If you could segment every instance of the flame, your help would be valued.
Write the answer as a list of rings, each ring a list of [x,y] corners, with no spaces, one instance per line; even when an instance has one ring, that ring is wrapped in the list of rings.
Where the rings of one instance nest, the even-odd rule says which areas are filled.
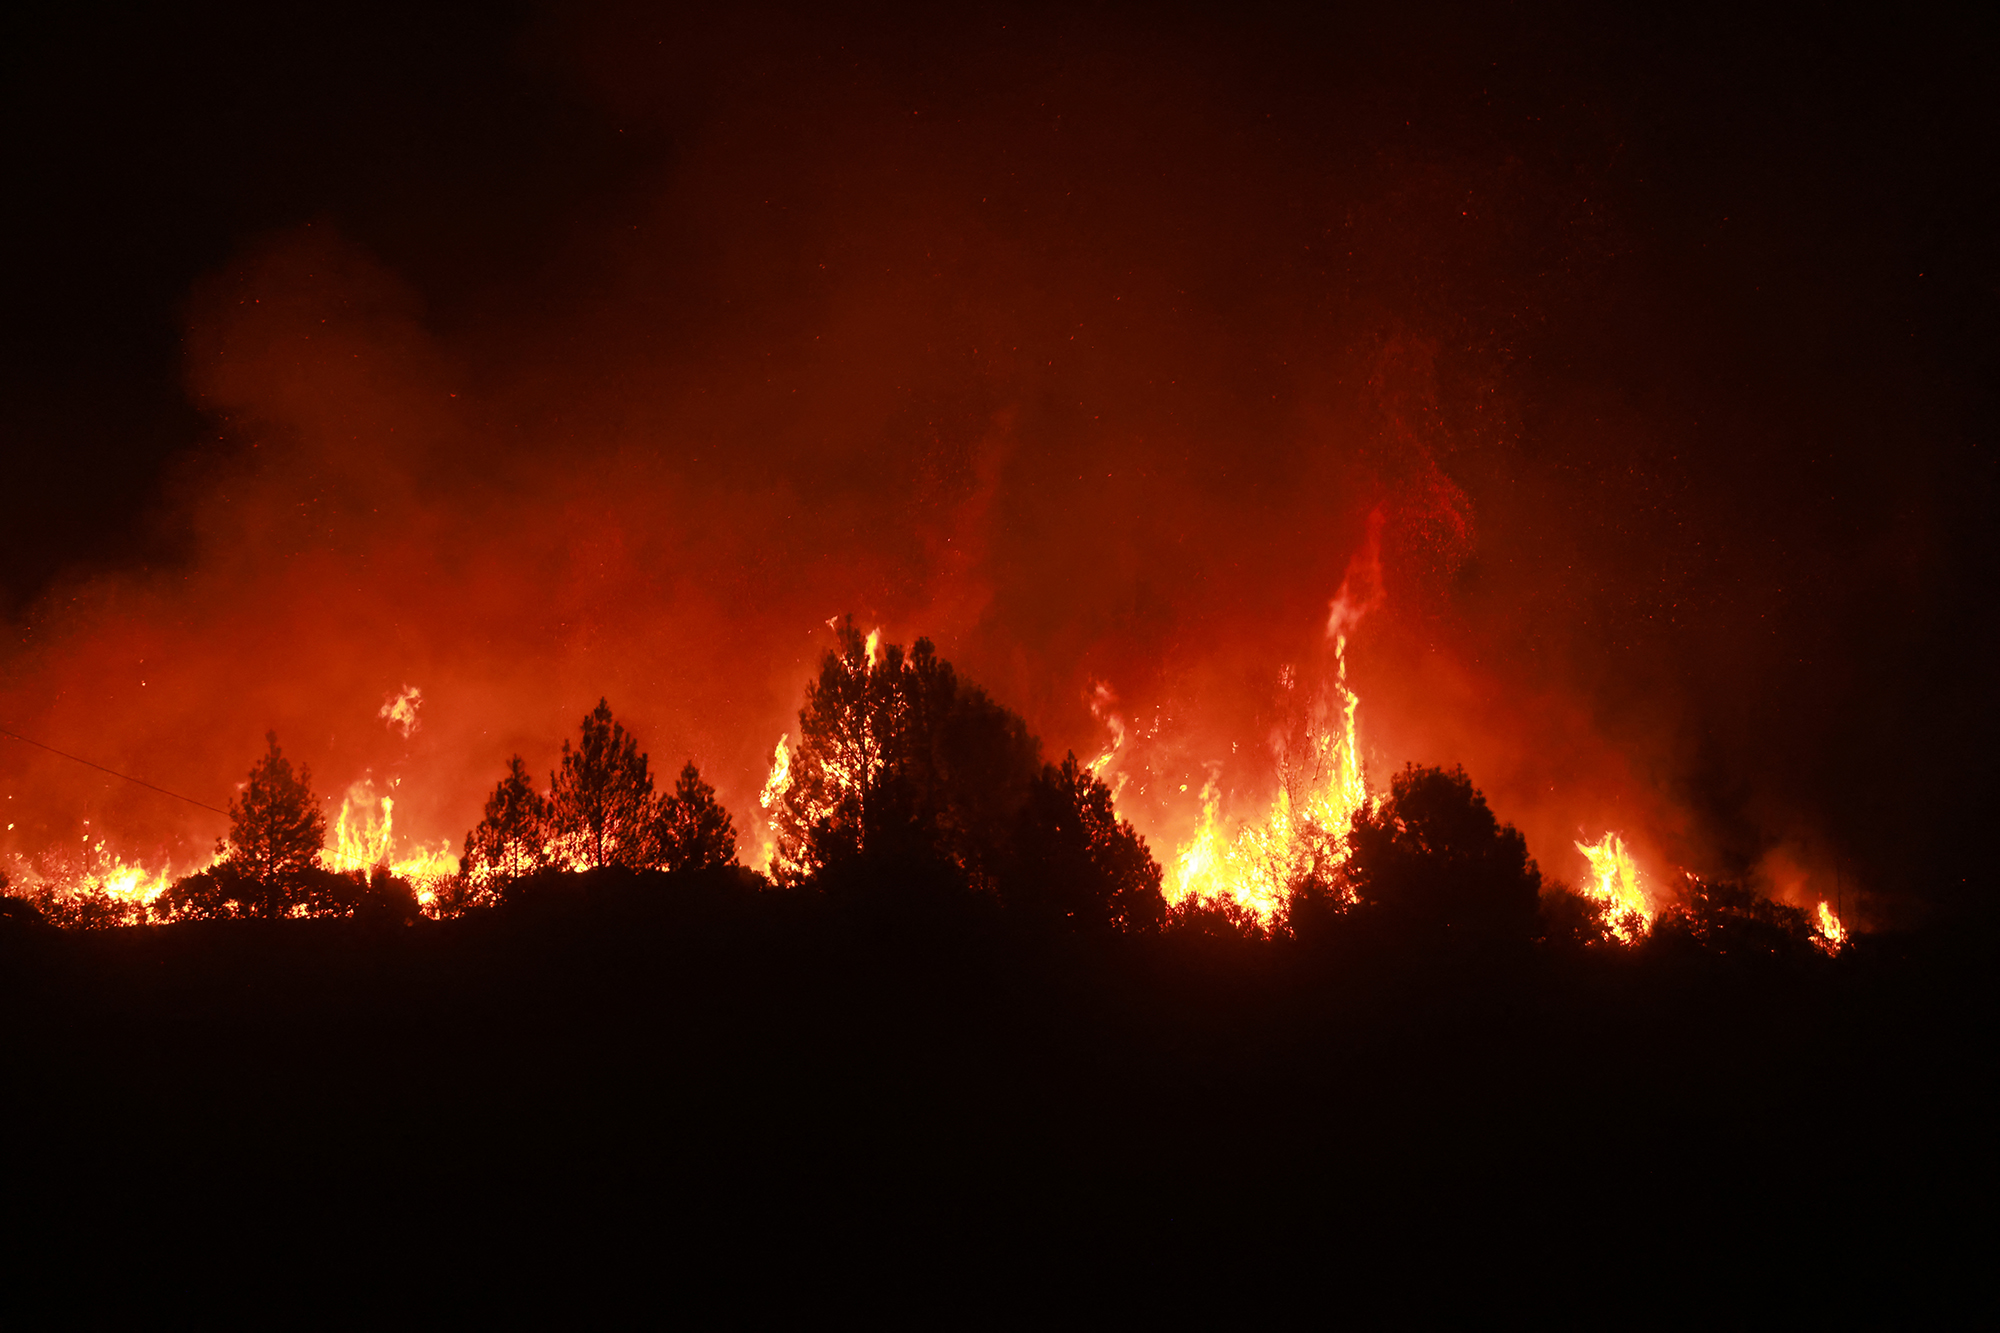
[[[1619,835],[1608,831],[1597,844],[1574,843],[1590,865],[1591,877],[1582,886],[1582,893],[1603,905],[1611,934],[1622,943],[1632,943],[1649,931],[1654,912],[1640,884],[1637,868]]]
[[[1231,839],[1222,834],[1218,794],[1213,776],[1202,788],[1203,816],[1194,836],[1179,849],[1165,890],[1170,904],[1192,898],[1231,899],[1268,920],[1281,909],[1289,891],[1304,878],[1326,875],[1347,859],[1346,835],[1354,816],[1369,800],[1358,749],[1358,696],[1346,686],[1345,634],[1335,630],[1337,728],[1308,729],[1304,755],[1281,754],[1281,787],[1263,819],[1246,822]],[[1282,677],[1287,689],[1295,687],[1289,667]]]
[[[768,813],[774,809],[791,785],[788,733],[782,733],[777,741],[768,778],[759,795],[759,807]],[[766,838],[762,848],[764,865],[769,866],[776,851],[775,835]]]
[[[1112,709],[1115,698],[1107,682],[1095,681],[1092,687],[1089,706],[1092,716],[1111,731],[1111,740],[1107,747],[1085,766],[1094,775],[1101,776],[1104,770],[1114,759],[1126,740],[1127,729],[1124,718]]]
[[[1823,900],[1817,904],[1818,928],[1815,934],[1814,943],[1830,956],[1838,953],[1849,943],[1849,934],[1832,908]]]
[[[401,693],[386,701],[378,712],[378,717],[384,720],[390,728],[399,730],[406,740],[419,727],[418,710],[423,702],[421,689],[405,684]]]
[[[402,855],[397,855],[394,822],[395,797],[387,794],[377,796],[369,779],[350,785],[327,846],[320,854],[321,864],[331,871],[370,873],[379,867],[415,886],[421,906],[428,906],[436,897],[435,881],[457,874],[459,866],[448,839],[441,840],[435,849],[414,841]]]
[[[73,853],[47,852],[28,862],[16,857],[12,878],[19,890],[45,910],[53,910],[58,918],[80,918],[94,925],[138,925],[152,919],[153,905],[179,877],[172,865],[165,862],[154,866],[128,861],[121,855],[110,852],[105,838],[92,841],[87,833],[79,850]],[[212,864],[212,860],[180,873],[191,873]]]
[[[116,901],[129,904],[149,905],[171,886],[175,877],[167,867],[151,868],[125,862],[120,858],[115,860],[113,866],[96,881],[95,887]]]
[[[868,669],[872,671],[878,661],[880,648],[881,630],[877,627],[869,632],[865,641],[865,656]]]
[[[759,796],[760,807],[768,811],[780,800],[791,784],[790,771],[790,755],[788,745],[788,733],[781,733],[776,744],[769,776]]]

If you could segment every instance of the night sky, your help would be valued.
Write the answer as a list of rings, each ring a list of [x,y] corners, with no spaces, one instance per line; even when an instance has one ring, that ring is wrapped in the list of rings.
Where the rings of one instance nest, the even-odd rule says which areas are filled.
[[[1872,922],[1982,894],[1992,743],[1996,352],[2000,350],[1993,30],[1957,12],[1829,11],[1788,23],[1681,5],[1649,17],[1537,6],[799,12],[347,5],[256,9],[79,7],[6,24],[7,290],[0,424],[9,512],[0,529],[0,725],[221,805],[274,726],[324,790],[399,781],[412,834],[457,841],[511,752],[540,767],[602,693],[666,765],[696,757],[743,822],[833,615],[920,636],[1026,716],[1049,752],[1101,750],[1107,706],[1136,728],[1124,807],[1164,854],[1210,781],[1238,813],[1264,800],[1279,668],[1325,671],[1326,608],[1379,516],[1383,595],[1348,650],[1372,765],[1462,762],[1553,875],[1579,874],[1568,839],[1623,828],[1654,869],[1747,876],[1781,897],[1865,893]],[[222,831],[211,816],[0,741],[14,857],[95,829],[137,855],[190,856]],[[375,712],[406,684],[424,690],[424,727],[400,737]]]

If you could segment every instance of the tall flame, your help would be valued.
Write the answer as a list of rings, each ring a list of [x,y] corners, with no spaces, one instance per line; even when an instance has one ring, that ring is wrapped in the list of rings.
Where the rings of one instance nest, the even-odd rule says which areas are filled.
[[[1171,904],[1194,898],[1229,898],[1268,920],[1280,911],[1291,888],[1307,878],[1323,878],[1347,859],[1346,835],[1354,816],[1369,800],[1358,749],[1358,696],[1346,685],[1345,633],[1335,630],[1336,676],[1332,689],[1338,722],[1331,728],[1307,726],[1303,754],[1289,750],[1280,757],[1280,788],[1263,818],[1247,822],[1229,839],[1222,834],[1218,795],[1213,778],[1203,787],[1203,816],[1194,836],[1179,850],[1165,890]],[[1289,668],[1283,678],[1287,689],[1295,687]]]
[[[759,807],[767,813],[766,829],[767,835],[762,847],[763,864],[768,867],[777,853],[775,830],[770,822],[770,814],[778,805],[791,785],[790,763],[791,759],[788,744],[788,733],[782,733],[777,741],[768,778],[759,795]]]
[[[329,871],[371,873],[380,867],[415,886],[420,903],[427,906],[435,896],[434,881],[457,874],[459,865],[448,838],[433,848],[414,841],[398,856],[394,820],[395,798],[388,794],[377,795],[368,779],[350,785],[320,861]]]
[[[1596,844],[1574,843],[1590,865],[1590,877],[1582,886],[1583,893],[1604,906],[1608,926],[1615,938],[1624,943],[1632,943],[1649,930],[1655,912],[1641,886],[1637,867],[1619,836],[1608,831]]]
[[[1815,934],[1814,943],[1829,955],[1837,954],[1849,943],[1849,934],[1829,904],[1822,900],[1817,905],[1818,928]]]

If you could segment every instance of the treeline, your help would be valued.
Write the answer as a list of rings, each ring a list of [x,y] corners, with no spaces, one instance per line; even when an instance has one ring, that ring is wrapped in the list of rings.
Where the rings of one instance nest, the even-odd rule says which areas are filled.
[[[508,764],[464,844],[458,873],[413,884],[389,870],[334,872],[321,865],[327,823],[304,767],[294,768],[273,736],[232,807],[216,865],[176,882],[148,911],[150,920],[326,916],[401,922],[462,915],[549,892],[567,876],[605,869],[676,874],[730,870],[743,890],[817,894],[908,912],[979,903],[1033,930],[1172,933],[1228,940],[1451,942],[1478,948],[1609,949],[1615,937],[1605,904],[1543,877],[1518,830],[1499,821],[1463,770],[1409,766],[1341,832],[1345,856],[1317,858],[1287,886],[1277,912],[1265,918],[1230,899],[1165,900],[1160,866],[1139,834],[1115,813],[1110,788],[1072,755],[1047,763],[1023,719],[962,678],[922,638],[908,651],[863,637],[848,621],[807,688],[796,745],[784,742],[762,800],[772,833],[765,876],[741,869],[735,823],[691,760],[659,791],[649,757],[601,699],[541,789],[518,754]],[[1817,939],[1806,914],[1734,885],[1690,881],[1641,942],[1643,948],[1777,956],[1810,954]],[[47,896],[8,907],[71,925],[110,924],[103,909]]]

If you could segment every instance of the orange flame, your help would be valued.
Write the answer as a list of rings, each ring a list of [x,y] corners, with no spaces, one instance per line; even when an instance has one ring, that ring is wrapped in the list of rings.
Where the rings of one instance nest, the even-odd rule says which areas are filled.
[[[762,810],[770,812],[777,806],[791,785],[788,733],[781,733],[775,748],[768,778],[759,795],[759,805]],[[775,836],[769,836],[763,844],[763,863],[768,866],[776,852]]]
[[[428,907],[436,899],[436,881],[458,873],[458,861],[447,838],[433,848],[414,842],[399,856],[396,851],[397,838],[394,828],[395,797],[375,794],[372,782],[365,779],[348,787],[328,845],[320,854],[321,864],[331,871],[370,873],[380,866],[414,886],[421,906]]]
[[[1606,920],[1612,935],[1622,943],[1631,944],[1650,930],[1654,912],[1641,884],[1636,865],[1619,836],[1614,832],[1607,832],[1597,844],[1574,843],[1590,865],[1590,876],[1581,887],[1584,895],[1597,901],[1605,908]]]
[[[1817,905],[1818,928],[1815,934],[1814,944],[1830,956],[1838,954],[1849,942],[1849,934],[1829,904],[1822,900]]]
[[[37,856],[32,862],[16,858],[12,879],[17,888],[45,910],[54,909],[58,917],[80,918],[97,925],[137,925],[153,919],[153,906],[178,878],[171,864],[152,866],[126,860],[123,855],[109,852],[107,840],[86,834],[79,849],[71,853],[54,851]],[[204,868],[213,861],[191,867],[190,871]]]
[[[1346,635],[1335,630],[1337,674],[1332,690],[1337,704],[1338,728],[1307,732],[1305,755],[1281,754],[1281,783],[1271,807],[1261,819],[1245,822],[1230,839],[1222,834],[1217,790],[1212,778],[1203,788],[1203,817],[1193,837],[1179,849],[1165,891],[1170,904],[1193,898],[1229,898],[1267,921],[1280,911],[1290,890],[1304,879],[1326,875],[1347,859],[1346,835],[1354,816],[1369,800],[1358,749],[1358,696],[1346,686],[1345,657]],[[1283,677],[1287,689],[1294,687],[1289,667]]]

